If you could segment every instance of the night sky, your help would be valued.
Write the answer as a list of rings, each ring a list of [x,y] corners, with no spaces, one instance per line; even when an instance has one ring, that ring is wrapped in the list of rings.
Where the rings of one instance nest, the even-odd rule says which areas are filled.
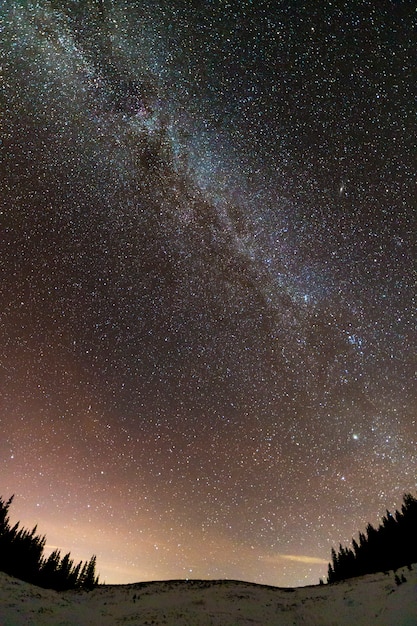
[[[96,554],[100,578],[109,583],[174,578],[231,578],[283,586],[313,584],[326,575],[331,547],[349,542],[358,531],[401,505],[403,493],[417,491],[417,428],[414,377],[416,335],[413,317],[417,143],[417,13],[415,1],[149,1],[5,1],[1,3],[0,401],[0,496],[16,495],[10,518],[47,535],[48,550],[58,546],[78,560]]]

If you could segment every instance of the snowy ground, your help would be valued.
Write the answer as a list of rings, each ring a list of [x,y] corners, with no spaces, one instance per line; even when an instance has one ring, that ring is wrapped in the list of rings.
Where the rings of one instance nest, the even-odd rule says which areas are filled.
[[[320,586],[291,589],[276,588],[235,581],[174,581],[101,586],[92,592],[70,592],[60,593],[35,587],[0,573],[0,626],[113,626],[117,625],[220,626],[254,625],[265,626],[417,626],[417,564],[411,570],[405,568],[398,571],[408,580],[397,586],[392,573],[372,575],[329,586]]]

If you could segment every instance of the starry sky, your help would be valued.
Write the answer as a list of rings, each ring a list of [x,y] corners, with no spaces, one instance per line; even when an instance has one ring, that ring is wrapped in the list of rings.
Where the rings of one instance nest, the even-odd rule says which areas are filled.
[[[96,554],[100,577],[109,584],[173,578],[231,578],[282,586],[313,584],[326,574],[331,550],[402,504],[403,493],[417,491],[417,443],[413,303],[415,276],[417,13],[415,1],[250,1],[5,0],[1,3],[0,402],[0,495],[16,494],[10,518],[47,535],[48,550],[58,546],[80,560]]]

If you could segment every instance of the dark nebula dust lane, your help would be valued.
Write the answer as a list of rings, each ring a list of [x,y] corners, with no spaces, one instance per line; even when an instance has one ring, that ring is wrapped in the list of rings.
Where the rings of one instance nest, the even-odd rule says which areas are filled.
[[[410,2],[317,3],[229,2],[218,0],[208,3],[39,0],[35,2],[4,2],[1,7],[0,402],[0,494],[16,494],[11,515],[46,534],[50,548],[60,546],[81,560],[97,553],[98,570],[108,583],[169,578],[233,578],[284,586],[314,583],[326,573],[331,547],[347,541],[368,522],[376,523],[387,508],[393,511],[417,484],[415,368],[415,254],[416,142],[415,109],[417,12]]]

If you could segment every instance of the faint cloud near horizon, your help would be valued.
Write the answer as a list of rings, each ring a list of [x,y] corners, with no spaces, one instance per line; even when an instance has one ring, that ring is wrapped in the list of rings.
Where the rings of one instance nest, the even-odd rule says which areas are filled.
[[[300,555],[282,554],[280,553],[275,555],[268,555],[263,557],[263,560],[269,562],[273,563],[277,563],[283,560],[302,563],[307,564],[328,564],[330,560],[317,557],[310,556],[304,555]]]

